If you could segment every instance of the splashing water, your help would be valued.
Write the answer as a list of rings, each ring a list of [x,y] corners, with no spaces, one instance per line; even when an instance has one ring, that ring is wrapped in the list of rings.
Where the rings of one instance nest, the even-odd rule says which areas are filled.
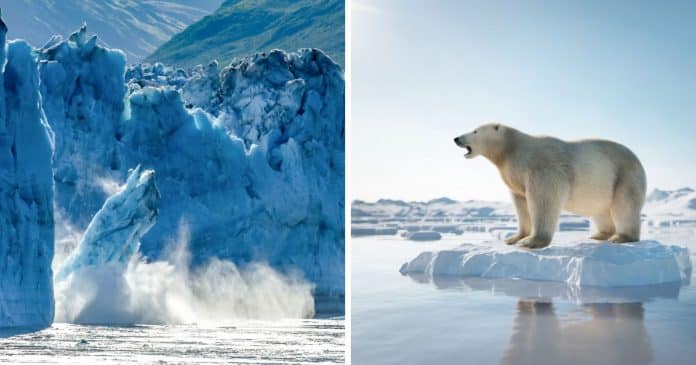
[[[231,262],[217,259],[211,260],[206,264],[191,270],[188,248],[188,232],[183,224],[178,239],[164,261],[148,262],[139,255],[134,255],[126,266],[115,264],[83,267],[61,280],[55,282],[56,302],[56,322],[92,324],[167,324],[200,323],[224,320],[251,319],[307,318],[314,315],[313,286],[294,275],[283,275],[264,263],[253,263],[241,268]]]

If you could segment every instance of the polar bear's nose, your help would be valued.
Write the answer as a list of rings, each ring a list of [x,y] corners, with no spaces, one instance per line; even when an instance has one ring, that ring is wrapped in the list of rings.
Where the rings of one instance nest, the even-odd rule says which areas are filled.
[[[455,144],[459,144],[459,137],[455,137],[454,140]]]

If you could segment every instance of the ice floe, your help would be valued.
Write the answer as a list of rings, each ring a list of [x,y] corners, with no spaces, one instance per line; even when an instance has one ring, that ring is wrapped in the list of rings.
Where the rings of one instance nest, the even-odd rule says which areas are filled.
[[[678,283],[689,279],[692,268],[688,249],[680,246],[663,244],[656,241],[641,241],[628,244],[617,244],[586,242],[568,246],[552,246],[537,250],[527,250],[512,246],[506,246],[500,243],[475,245],[465,244],[454,249],[424,252],[402,266],[400,270],[401,274],[424,274],[428,276],[442,276],[519,279],[542,281],[560,282],[575,286],[614,287],[626,287]]]
[[[409,232],[404,235],[405,238],[412,241],[435,241],[439,240],[443,237],[439,232],[433,231],[418,231],[414,232]]]

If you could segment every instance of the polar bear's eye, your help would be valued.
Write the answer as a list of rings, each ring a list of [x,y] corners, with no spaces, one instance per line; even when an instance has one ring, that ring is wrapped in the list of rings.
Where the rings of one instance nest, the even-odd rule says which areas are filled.
[[[472,133],[476,134],[477,132],[477,130],[476,130]]]

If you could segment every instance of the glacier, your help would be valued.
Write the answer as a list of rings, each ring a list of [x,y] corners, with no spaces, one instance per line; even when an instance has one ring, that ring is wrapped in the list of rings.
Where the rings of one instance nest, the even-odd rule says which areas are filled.
[[[175,241],[180,226],[186,225],[190,231],[191,266],[202,265],[214,258],[229,260],[239,265],[263,262],[284,273],[299,272],[302,277],[314,284],[316,296],[342,297],[344,289],[344,82],[342,69],[319,50],[305,48],[291,54],[278,50],[235,60],[220,71],[216,63],[190,70],[176,69],[159,64],[127,66],[123,52],[99,46],[96,37],[87,37],[86,26],[65,39],[55,37],[36,52],[39,59],[40,89],[46,116],[55,133],[54,172],[56,209],[64,224],[83,231],[113,191],[111,187],[122,185],[135,165],[156,171],[161,198],[156,222],[140,240],[140,252],[150,260],[163,259],[167,242]]]
[[[61,266],[56,276],[55,281],[61,281],[67,276],[85,266],[100,266],[118,264],[124,268],[138,251],[140,246],[140,239],[154,224],[157,218],[160,195],[155,182],[155,173],[151,170],[144,170],[138,165],[130,174],[123,189],[108,198],[101,209],[94,216],[77,247]]]
[[[37,70],[37,61],[30,46],[22,41],[13,41],[5,46],[7,28],[0,19],[0,131],[0,327],[45,327],[52,323],[54,315],[53,285],[51,264],[54,252],[53,180],[51,165],[53,149],[53,134],[42,109],[42,100],[39,91],[39,76]]]
[[[656,241],[642,241],[634,243],[619,244],[583,242],[566,246],[551,246],[537,250],[524,250],[514,246],[504,246],[500,243],[496,244],[466,244],[450,250],[423,252],[411,261],[404,263],[400,269],[401,274],[424,274],[429,277],[442,276],[519,279],[541,281],[563,282],[576,287],[623,287],[642,286],[684,282],[690,278],[692,267],[688,248],[672,245],[666,245]]]
[[[0,326],[47,326],[54,320],[54,285],[62,284],[61,303],[70,305],[65,318],[94,318],[103,303],[88,298],[105,282],[146,290],[154,281],[161,282],[161,294],[167,298],[179,285],[165,277],[186,279],[185,299],[200,315],[230,311],[216,302],[223,297],[240,304],[232,314],[239,316],[312,316],[315,310],[312,300],[343,299],[344,287],[344,83],[342,68],[316,48],[288,53],[276,50],[236,60],[220,70],[216,62],[190,70],[174,69],[158,64],[126,67],[125,53],[100,46],[84,26],[65,39],[57,35],[36,50],[24,41],[10,41],[0,54],[0,166],[0,193],[3,197],[0,206]],[[54,263],[60,271],[53,282],[54,242],[66,243],[78,236],[82,237],[65,262]],[[170,243],[178,240],[182,227],[186,227],[186,259],[170,263]],[[137,291],[138,309],[153,308],[146,293]],[[227,283],[220,292],[208,288],[215,283]],[[89,289],[86,296],[75,297],[81,285]],[[0,32],[4,46],[7,27],[1,22]],[[134,299],[130,297],[113,298],[115,304]],[[70,310],[89,304],[87,312]]]

